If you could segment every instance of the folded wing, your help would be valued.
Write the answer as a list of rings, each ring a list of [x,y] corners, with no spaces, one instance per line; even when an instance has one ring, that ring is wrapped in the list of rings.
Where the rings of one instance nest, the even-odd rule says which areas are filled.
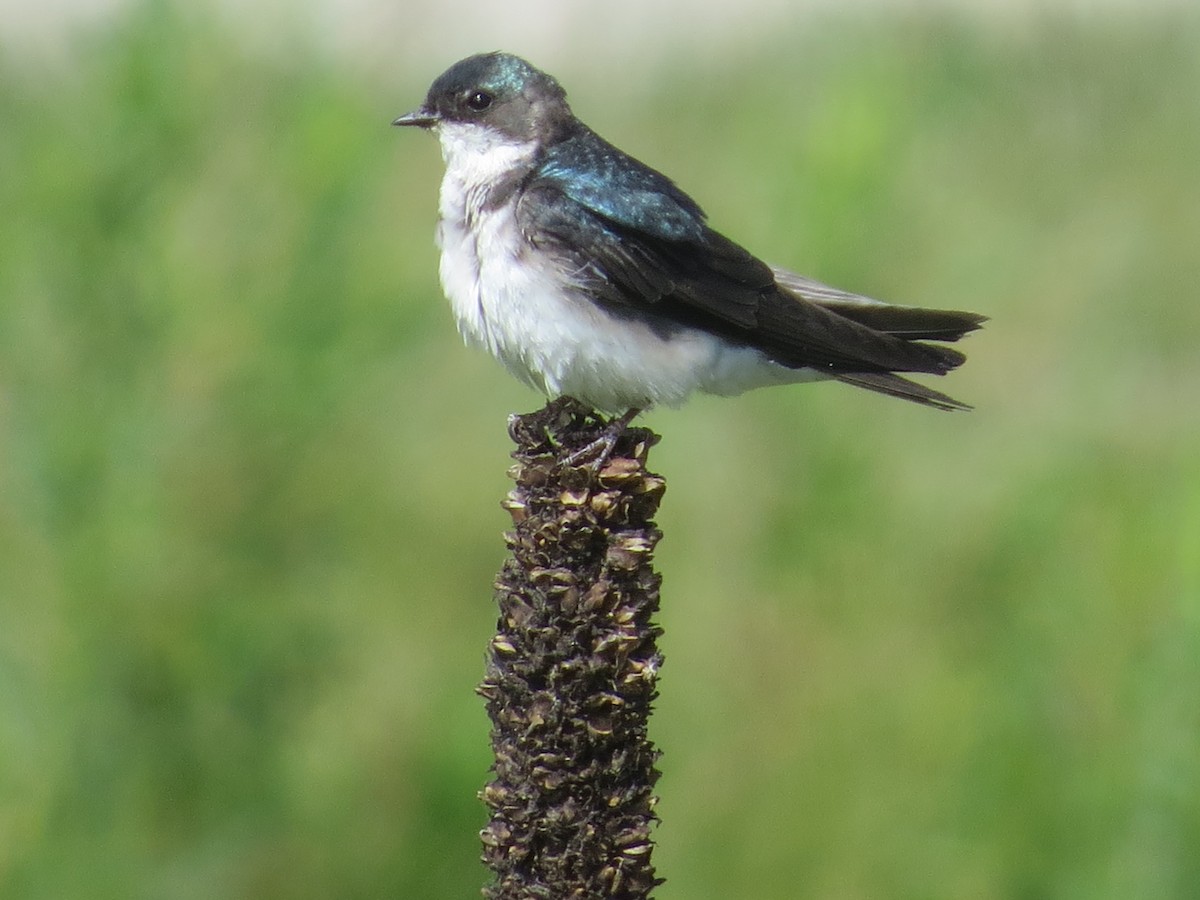
[[[561,144],[525,187],[518,208],[518,219],[528,241],[558,254],[583,287],[616,314],[645,317],[658,327],[699,327],[760,350],[783,366],[813,369],[856,386],[944,409],[967,408],[951,398],[893,373],[902,372],[945,374],[965,361],[962,352],[925,341],[954,341],[980,326],[986,317],[970,313],[893,306],[834,288],[783,269],[774,269],[709,227],[699,206],[665,177],[592,136],[577,145]]]

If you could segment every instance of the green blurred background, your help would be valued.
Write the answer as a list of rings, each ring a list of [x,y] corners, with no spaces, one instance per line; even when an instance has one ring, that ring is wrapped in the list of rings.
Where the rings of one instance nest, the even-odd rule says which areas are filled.
[[[651,459],[670,484],[661,516],[666,667],[653,732],[662,750],[659,898],[1186,898],[1200,894],[1200,17],[1183,13],[1032,16],[1014,25],[912,11],[824,17],[712,59],[663,47],[639,69],[606,66],[603,50],[575,51],[557,70],[586,121],[696,194],[721,230],[774,261],[895,302],[975,309],[994,317],[945,389],[979,408],[945,415],[834,385],[778,389],[645,416],[665,437]],[[477,896],[488,724],[474,689],[494,619],[489,586],[503,554],[507,414],[541,402],[459,341],[438,287],[432,234],[440,160],[433,139],[387,128],[460,52],[405,58],[347,60],[298,28],[265,43],[243,39],[223,16],[145,3],[76,30],[57,55],[6,49],[0,63],[0,895],[9,898],[455,898]]]

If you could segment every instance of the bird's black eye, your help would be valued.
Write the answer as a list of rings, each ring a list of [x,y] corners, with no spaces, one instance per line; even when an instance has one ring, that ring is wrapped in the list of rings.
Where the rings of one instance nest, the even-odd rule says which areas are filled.
[[[491,95],[482,91],[474,91],[467,98],[467,105],[473,110],[477,112],[481,112],[487,109],[491,106],[493,99]]]

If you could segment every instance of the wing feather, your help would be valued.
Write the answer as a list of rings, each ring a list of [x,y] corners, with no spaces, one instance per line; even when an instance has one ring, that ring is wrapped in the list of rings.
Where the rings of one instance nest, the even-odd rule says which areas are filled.
[[[556,255],[581,288],[618,315],[645,317],[658,327],[699,327],[760,350],[784,366],[815,369],[870,389],[937,406],[956,408],[961,405],[939,393],[886,374],[897,371],[942,374],[963,363],[964,355],[949,348],[923,343],[922,339],[953,340],[979,325],[984,317],[950,311],[929,311],[889,306],[768,265],[707,226],[703,211],[668,179],[587,132],[556,146],[524,185],[517,206],[518,222],[530,243]]]

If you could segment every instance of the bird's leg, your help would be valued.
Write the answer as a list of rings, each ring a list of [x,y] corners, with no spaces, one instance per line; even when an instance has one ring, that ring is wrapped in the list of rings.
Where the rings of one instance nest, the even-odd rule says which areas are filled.
[[[641,412],[640,408],[632,407],[620,416],[613,419],[605,426],[601,435],[567,457],[566,462],[571,465],[577,465],[591,457],[590,465],[594,472],[598,472],[605,466],[614,451],[617,440],[621,437],[632,420]]]

